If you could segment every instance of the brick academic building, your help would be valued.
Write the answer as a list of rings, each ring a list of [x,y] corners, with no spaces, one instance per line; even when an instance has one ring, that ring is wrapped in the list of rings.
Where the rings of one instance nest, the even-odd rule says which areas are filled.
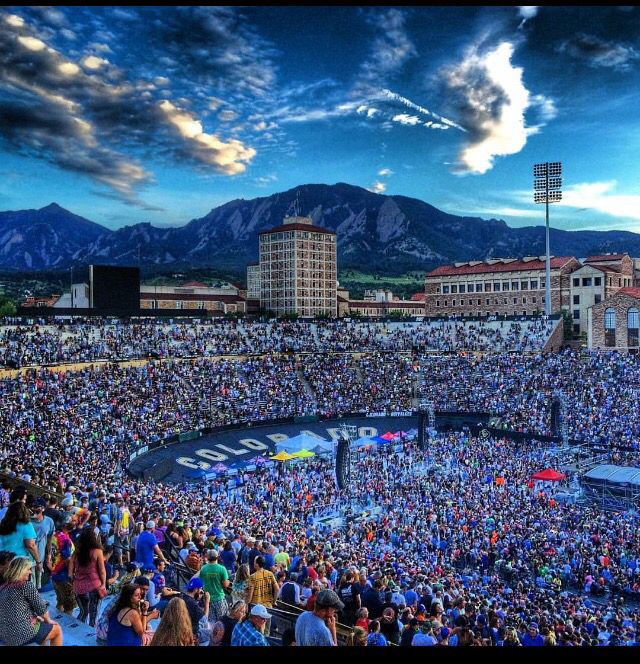
[[[426,316],[456,315],[467,316],[514,315],[531,315],[545,311],[545,257],[529,257],[520,258],[498,258],[481,261],[458,262],[453,265],[441,266],[425,275]],[[551,289],[552,311],[556,312],[563,308],[570,309],[571,297],[571,273],[580,268],[581,264],[575,257],[551,257]]]
[[[627,287],[619,290],[608,299],[590,307],[589,312],[589,322],[588,345],[590,349],[603,350],[612,350],[638,352],[640,345],[639,341],[640,333],[640,288],[634,287]]]

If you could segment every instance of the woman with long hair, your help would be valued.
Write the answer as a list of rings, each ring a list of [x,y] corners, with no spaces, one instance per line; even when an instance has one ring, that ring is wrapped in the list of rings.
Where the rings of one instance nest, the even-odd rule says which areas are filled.
[[[246,601],[246,597],[248,586],[248,580],[250,576],[249,564],[245,563],[239,566],[234,578],[231,591],[231,599],[234,603],[240,600]]]
[[[107,646],[139,646],[144,645],[148,622],[160,616],[158,610],[148,611],[148,602],[144,601],[144,590],[140,585],[128,584],[123,586],[117,601],[109,611],[108,617]]]
[[[95,627],[98,607],[101,597],[106,596],[106,571],[103,551],[94,529],[90,527],[85,527],[77,538],[71,564],[73,587],[80,610],[78,621],[85,623],[88,617],[90,626]]]
[[[50,619],[47,609],[47,604],[40,595],[31,579],[33,563],[30,557],[24,556],[18,556],[11,561],[4,573],[4,581],[0,588],[0,638],[7,646],[21,646],[30,643],[43,644],[48,641],[50,645],[61,646],[63,641],[62,631],[59,625]]]
[[[43,563],[40,559],[36,544],[36,534],[34,526],[31,522],[29,510],[21,500],[10,504],[4,517],[0,523],[0,550],[13,552],[17,556],[32,557],[41,572]]]
[[[150,643],[151,646],[192,646],[196,644],[191,621],[185,601],[181,598],[175,596],[168,604],[165,610],[160,623]]]

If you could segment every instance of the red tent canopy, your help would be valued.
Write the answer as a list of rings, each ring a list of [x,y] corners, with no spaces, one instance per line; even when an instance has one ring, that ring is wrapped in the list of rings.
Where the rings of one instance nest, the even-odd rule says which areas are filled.
[[[552,469],[552,468],[548,468],[531,476],[533,480],[554,481],[560,481],[566,478],[566,475]]]
[[[392,440],[394,438],[394,434],[392,432],[388,432],[380,436],[380,437],[388,441]]]

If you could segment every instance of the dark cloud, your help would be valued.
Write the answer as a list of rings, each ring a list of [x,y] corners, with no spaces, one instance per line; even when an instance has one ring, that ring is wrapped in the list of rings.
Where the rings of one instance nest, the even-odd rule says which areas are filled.
[[[23,25],[0,11],[0,117],[3,121],[0,136],[15,149],[49,161],[67,170],[84,174],[109,188],[113,194],[128,203],[145,207],[135,192],[151,180],[151,176],[132,155],[160,157],[213,167],[219,172],[229,174],[241,172],[246,167],[234,162],[234,154],[250,160],[256,152],[236,140],[225,141],[203,129],[196,112],[178,118],[179,127],[175,117],[162,112],[162,104],[170,93],[149,79],[134,78],[105,59],[78,57],[70,59],[49,45],[40,29],[36,29],[27,22]]]
[[[570,39],[562,43],[557,49],[561,52],[565,52],[576,58],[586,61],[589,66],[611,68],[624,71],[630,69],[634,61],[640,59],[640,53],[630,45],[622,43],[618,43],[604,40],[596,36],[583,33],[578,33]]]

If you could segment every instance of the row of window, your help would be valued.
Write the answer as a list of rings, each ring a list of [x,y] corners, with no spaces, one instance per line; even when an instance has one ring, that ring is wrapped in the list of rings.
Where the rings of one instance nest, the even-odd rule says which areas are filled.
[[[610,286],[627,287],[632,285],[632,278],[625,278],[617,277],[619,278],[608,277],[608,285]],[[582,279],[575,277],[573,279],[573,287],[588,287],[592,286],[592,277],[583,277]],[[593,277],[593,286],[602,286],[602,277]],[[617,284],[613,282],[617,280]]]
[[[437,293],[448,294],[482,292],[488,292],[538,290],[539,280],[535,279],[533,280],[520,281],[490,282],[475,282],[463,284],[444,284],[437,289]],[[540,280],[540,288],[545,288],[545,280]]]
[[[451,302],[451,306],[474,306],[476,302],[472,299],[467,300],[463,299],[458,300],[454,299]],[[508,298],[504,297],[500,303],[499,298],[494,298],[492,303],[490,298],[485,298],[485,306],[490,306],[491,304],[498,305],[502,304],[507,306],[509,303]],[[530,297],[532,298],[522,297],[521,300],[521,304],[526,304],[529,302],[533,304],[537,304],[537,296]],[[514,297],[512,303],[516,306],[519,302],[519,298]],[[449,307],[449,300],[443,300],[443,307]],[[436,307],[441,307],[441,300],[436,300]],[[477,305],[481,306],[482,303],[481,298],[477,298]],[[545,299],[543,296],[540,301],[544,303]]]
[[[282,240],[293,240],[294,238],[298,238],[324,241],[334,243],[336,235],[304,231],[285,231],[262,235],[259,239],[263,242]]]
[[[575,305],[579,305],[581,300],[581,296],[579,295],[573,295],[573,304]],[[601,294],[594,294],[594,304],[597,304],[601,302]]]

